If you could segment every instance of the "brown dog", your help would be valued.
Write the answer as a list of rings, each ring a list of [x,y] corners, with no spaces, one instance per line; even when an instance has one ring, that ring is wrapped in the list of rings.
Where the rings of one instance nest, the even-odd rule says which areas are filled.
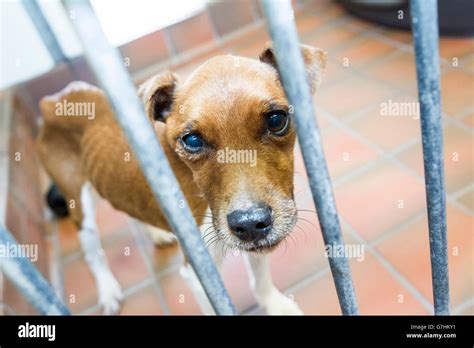
[[[151,78],[140,87],[138,92],[144,103],[146,111],[198,223],[202,223],[205,211],[210,208],[216,241],[224,246],[250,252],[246,257],[249,265],[255,276],[253,287],[258,301],[270,314],[296,314],[301,312],[296,304],[278,291],[272,283],[266,254],[261,253],[274,249],[292,230],[297,219],[293,191],[295,129],[289,106],[280,82],[271,45],[266,45],[258,60],[228,55],[215,57],[202,65],[182,84],[173,73],[167,71]],[[157,245],[173,241],[166,221],[114,116],[105,94],[99,89],[83,82],[74,82],[57,94],[43,98],[40,105],[45,120],[38,139],[40,157],[47,171],[67,198],[72,218],[80,230],[79,236],[88,263],[96,280],[100,302],[106,313],[118,312],[121,295],[120,287],[109,269],[97,235],[92,187],[116,208],[145,223]],[[326,56],[323,51],[309,46],[301,46],[312,91],[319,85],[325,65]],[[218,262],[223,258],[214,254]]]

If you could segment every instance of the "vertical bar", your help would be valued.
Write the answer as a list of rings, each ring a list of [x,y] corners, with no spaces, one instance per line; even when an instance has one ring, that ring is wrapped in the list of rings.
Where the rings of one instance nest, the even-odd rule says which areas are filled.
[[[438,44],[439,40],[438,27],[437,4],[436,0],[412,0],[410,4],[412,27],[415,48],[418,91],[420,105],[423,152],[428,216],[430,249],[434,303],[434,311],[436,315],[449,315],[449,285],[445,198],[444,175],[443,143],[441,109],[440,102],[440,88],[439,51]]]
[[[263,0],[264,8],[269,30],[273,43],[280,75],[286,95],[290,103],[294,108],[296,128],[305,165],[325,244],[343,246],[344,242],[342,238],[338,215],[325,160],[321,139],[316,121],[310,90],[307,80],[307,76],[300,48],[295,24],[293,20],[293,12],[289,1]],[[340,258],[329,256],[329,263],[336,287],[342,313],[346,315],[354,315],[359,314],[349,264],[347,258]]]
[[[43,13],[36,0],[22,0],[22,3],[25,9],[33,23],[43,42],[47,48],[56,64],[63,63],[70,64],[70,61],[64,53],[52,29],[46,19]]]
[[[22,257],[10,257],[7,255],[0,257],[0,269],[22,294],[33,307],[40,313],[44,315],[70,315],[69,310],[57,296],[46,280],[29,259]],[[19,248],[19,245],[12,235],[4,227],[0,226],[0,244],[7,250],[11,250],[11,248]]]
[[[125,133],[155,196],[159,202],[169,224],[175,233],[187,258],[195,271],[216,313],[222,315],[236,314],[235,310],[222,281],[203,241],[197,225],[166,157],[147,117],[142,103],[139,99],[132,81],[117,50],[112,48],[105,37],[98,21],[88,1],[66,0],[63,3],[68,10],[73,10],[76,14],[76,19],[71,21],[83,45],[87,60],[95,74],[100,84],[107,94],[115,112],[118,121]]]

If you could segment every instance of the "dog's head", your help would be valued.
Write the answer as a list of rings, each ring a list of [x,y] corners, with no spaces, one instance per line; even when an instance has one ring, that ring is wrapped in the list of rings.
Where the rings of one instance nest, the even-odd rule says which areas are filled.
[[[296,223],[296,211],[293,191],[295,128],[292,113],[281,84],[272,47],[269,43],[261,53],[260,60],[256,60],[228,55],[215,57],[202,65],[183,83],[179,83],[177,77],[172,72],[164,72],[150,79],[140,87],[139,93],[144,101],[148,115],[155,120],[165,122],[167,137],[170,146],[192,171],[194,179],[210,206],[216,235],[229,247],[250,251],[263,251],[272,249],[290,233]],[[311,46],[301,46],[310,85],[313,93],[319,84],[325,65],[326,53]]]

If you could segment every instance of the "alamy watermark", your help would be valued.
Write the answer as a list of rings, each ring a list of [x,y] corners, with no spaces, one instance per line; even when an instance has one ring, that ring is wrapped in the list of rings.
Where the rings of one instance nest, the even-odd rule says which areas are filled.
[[[325,247],[325,251],[326,257],[339,258],[355,258],[358,262],[364,261],[365,257],[365,246],[362,244],[345,244],[343,245],[334,243],[332,244],[327,244]]]
[[[380,116],[407,116],[411,117],[415,120],[420,119],[420,106],[419,102],[402,102],[392,101],[390,98],[389,100],[380,104]]]
[[[257,164],[257,150],[243,149],[231,149],[225,146],[225,148],[217,151],[217,163],[238,164],[249,164],[250,167],[255,167]]]
[[[38,259],[38,244],[21,244],[11,243],[7,241],[5,244],[0,244],[0,258],[29,258],[31,262],[36,262]]]
[[[44,338],[50,341],[55,341],[56,334],[55,324],[42,324],[44,325],[36,324],[30,324],[28,321],[24,324],[19,325],[18,330],[18,337],[21,338],[35,338],[33,339]]]
[[[57,102],[55,105],[55,115],[58,116],[81,117],[87,117],[88,120],[93,120],[95,117],[95,102],[70,102],[65,99],[61,102]]]

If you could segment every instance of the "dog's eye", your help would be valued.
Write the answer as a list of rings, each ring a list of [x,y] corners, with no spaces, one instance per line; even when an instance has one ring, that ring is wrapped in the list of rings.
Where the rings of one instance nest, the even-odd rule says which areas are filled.
[[[202,138],[198,135],[193,133],[191,133],[183,136],[181,139],[183,146],[188,152],[192,153],[196,153],[202,150],[204,146],[204,142]]]
[[[269,131],[273,134],[278,136],[282,136],[286,134],[288,130],[289,123],[289,119],[287,114],[283,111],[275,111],[268,114],[267,119],[267,127]]]

